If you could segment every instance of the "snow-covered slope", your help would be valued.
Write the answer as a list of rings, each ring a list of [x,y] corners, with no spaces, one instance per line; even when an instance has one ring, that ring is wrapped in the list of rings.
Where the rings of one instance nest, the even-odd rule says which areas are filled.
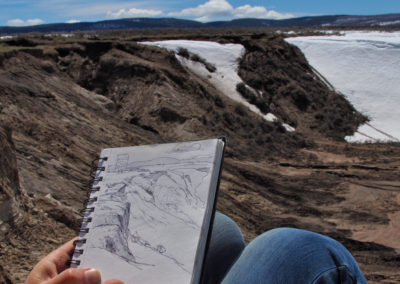
[[[245,50],[243,46],[239,44],[220,44],[215,42],[203,41],[179,40],[167,40],[169,41],[147,42],[141,42],[144,44],[149,44],[175,51],[176,53],[181,48],[185,48],[192,54],[197,54],[216,67],[216,72],[209,72],[202,63],[190,60],[181,56],[177,56],[179,60],[191,70],[201,77],[206,78],[218,89],[226,95],[235,100],[245,104],[254,111],[257,111],[253,105],[248,104],[246,100],[236,91],[236,84],[243,82],[237,74],[238,60],[241,57]]]
[[[302,50],[310,64],[334,86],[336,90],[344,94],[356,109],[367,115],[371,120],[368,124],[362,125],[354,136],[346,137],[349,142],[385,140],[400,141],[400,32],[361,32],[351,31],[339,36],[319,36],[290,38],[286,41],[297,46]]]
[[[192,54],[196,54],[207,61],[209,63],[216,67],[215,72],[210,72],[203,63],[197,62],[178,55],[177,56],[181,63],[186,66],[197,75],[209,81],[221,92],[232,99],[243,104],[256,113],[264,117],[265,120],[272,121],[277,120],[277,117],[271,113],[263,115],[256,105],[248,103],[236,89],[236,85],[243,82],[237,73],[239,60],[245,51],[245,48],[239,44],[220,44],[215,42],[207,41],[179,40],[165,40],[167,41],[147,42],[141,42],[142,44],[153,45],[177,52],[182,48],[186,49]],[[294,131],[294,128],[289,125],[283,123],[283,126],[289,131]]]

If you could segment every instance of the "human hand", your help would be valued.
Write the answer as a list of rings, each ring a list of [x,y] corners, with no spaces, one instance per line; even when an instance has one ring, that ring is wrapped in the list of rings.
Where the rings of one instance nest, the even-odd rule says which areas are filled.
[[[67,263],[74,248],[73,242],[76,237],[59,248],[55,250],[45,257],[35,266],[26,279],[25,284],[101,284],[101,276],[99,270],[88,268],[68,268]],[[103,283],[104,284],[123,284],[123,282],[116,280],[110,280]]]

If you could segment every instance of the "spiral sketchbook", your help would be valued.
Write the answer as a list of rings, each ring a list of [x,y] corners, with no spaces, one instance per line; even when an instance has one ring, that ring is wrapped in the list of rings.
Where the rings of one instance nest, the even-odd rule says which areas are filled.
[[[196,141],[117,148],[103,149],[94,172],[93,180],[79,236],[71,262],[71,267],[90,267],[100,269],[102,276],[102,280],[119,279],[127,283],[152,283],[196,284],[200,282],[201,273],[213,218],[225,143],[224,138]]]

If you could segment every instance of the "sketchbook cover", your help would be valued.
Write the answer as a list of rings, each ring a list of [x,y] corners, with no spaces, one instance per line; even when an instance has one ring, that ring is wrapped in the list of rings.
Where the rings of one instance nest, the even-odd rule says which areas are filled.
[[[78,245],[76,249],[83,249],[83,254],[73,258],[80,261],[79,267],[94,267],[101,271],[103,281],[114,278],[119,279],[127,283],[163,283],[186,284],[199,282],[206,244],[215,201],[224,146],[224,141],[220,139],[210,139],[208,140],[118,148],[103,149],[100,157],[107,157],[107,161],[100,161],[99,166],[105,170],[97,173],[97,177],[103,177],[96,185],[101,189],[91,194],[91,200],[97,200],[86,206],[95,208],[93,213],[87,213],[86,218],[90,217],[93,221],[81,224],[83,229],[89,229],[87,234],[81,233],[80,237],[86,239],[86,244]]]

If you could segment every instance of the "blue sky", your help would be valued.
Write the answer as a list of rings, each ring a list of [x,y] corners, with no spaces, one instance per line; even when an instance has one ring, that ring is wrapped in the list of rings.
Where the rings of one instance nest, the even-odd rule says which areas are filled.
[[[205,22],[216,20],[227,20],[246,17],[279,19],[292,17],[312,15],[353,14],[361,15],[391,13],[400,13],[400,0],[335,0],[263,0],[199,0],[193,1],[171,0],[130,1],[124,0],[112,1],[100,0],[0,0],[0,26],[16,26],[51,23],[85,21],[96,21],[108,19],[135,17],[173,17],[196,20]]]

